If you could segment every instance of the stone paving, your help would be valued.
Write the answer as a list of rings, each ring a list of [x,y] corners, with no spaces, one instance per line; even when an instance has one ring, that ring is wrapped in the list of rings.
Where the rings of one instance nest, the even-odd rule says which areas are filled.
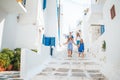
[[[59,54],[57,55],[60,57],[56,57],[56,56],[52,58],[50,62],[47,64],[45,69],[34,77],[32,80],[107,80],[104,75],[100,72],[100,65],[93,61],[92,59],[88,58],[88,56],[84,58],[78,57],[77,58],[77,54],[73,54],[73,57],[67,57],[67,55],[63,55],[61,52],[61,58]]]
[[[0,72],[0,80],[24,80],[20,78],[20,72],[18,71],[3,71],[5,72]]]
[[[72,57],[67,57],[66,51],[65,53],[61,53],[55,54],[54,55],[51,59],[51,61],[47,64],[46,64],[44,69],[38,74],[31,79],[32,80],[107,80],[104,75],[100,72],[100,65],[98,64],[87,55],[86,56],[85,58],[78,57],[77,54],[78,53],[74,53]],[[18,71],[7,71],[3,72],[0,72],[0,80],[22,80],[24,79],[20,79],[20,72]]]

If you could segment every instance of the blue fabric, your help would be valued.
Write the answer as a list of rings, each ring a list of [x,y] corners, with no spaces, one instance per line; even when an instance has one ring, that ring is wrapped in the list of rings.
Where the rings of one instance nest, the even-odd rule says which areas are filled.
[[[51,37],[51,44],[49,45],[54,46],[55,46],[55,37]]]
[[[73,50],[73,48],[72,41],[69,41],[68,44],[68,50]]]
[[[80,46],[78,50],[80,52],[84,52],[84,43],[80,43]]]
[[[47,46],[50,46],[51,44],[51,38],[49,37],[45,37],[45,43],[43,43]]]
[[[46,7],[46,4],[47,0],[43,0],[43,11]]]
[[[47,37],[44,35],[43,34],[42,44],[44,44],[46,46],[55,46],[55,37]]]
[[[80,40],[77,40],[77,45],[81,44],[80,43]]]

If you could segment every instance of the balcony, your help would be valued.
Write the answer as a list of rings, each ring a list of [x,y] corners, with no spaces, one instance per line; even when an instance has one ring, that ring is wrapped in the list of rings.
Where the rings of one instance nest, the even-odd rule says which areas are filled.
[[[23,13],[27,12],[26,8],[25,10],[26,0],[0,0],[0,8],[1,8],[7,12],[10,13]]]

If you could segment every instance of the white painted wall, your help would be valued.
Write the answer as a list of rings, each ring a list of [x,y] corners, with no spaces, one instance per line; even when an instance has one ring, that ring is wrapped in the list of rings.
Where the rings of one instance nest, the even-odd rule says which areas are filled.
[[[35,40],[39,38],[37,38],[38,36],[37,37],[38,33],[37,35],[38,29],[37,31],[36,26],[32,25],[32,23],[29,25],[26,24],[22,25],[17,23],[17,14],[9,13],[7,16],[4,10],[3,12],[2,8],[0,11],[0,16],[1,14],[0,18],[1,22],[0,27],[1,25],[0,34],[1,35],[0,38],[1,36],[0,41],[0,47],[2,44],[2,48],[7,48],[5,47],[13,49],[18,47],[23,48],[37,49],[37,48],[39,44],[37,42],[39,41]],[[2,19],[4,19],[5,17],[5,21],[2,21]],[[4,30],[3,32],[3,28],[4,26]],[[27,20],[28,22],[30,21],[28,20]],[[2,38],[3,35],[3,40]]]
[[[103,7],[103,5],[97,4],[91,4],[91,11],[94,13],[102,13]]]
[[[42,40],[41,36],[42,36],[39,32],[39,27],[44,27],[43,15],[42,6],[41,0],[35,0],[37,1],[31,0],[27,0],[26,9],[27,9],[27,13],[25,14],[20,14],[20,20],[17,25],[17,29],[16,40],[16,47],[26,48],[33,49],[39,49],[40,52],[41,38]]]
[[[20,74],[21,78],[25,80],[29,80],[34,77],[34,76],[42,71],[42,69],[46,68],[45,67],[44,64],[47,64],[50,60],[50,56],[49,58],[47,53],[41,54],[36,53],[31,51],[27,49],[22,49],[21,54],[21,66],[20,71],[21,69]]]
[[[94,42],[92,38],[91,32],[92,34],[93,32],[92,33],[90,29],[91,29],[91,24],[103,24],[103,19],[102,21],[103,17],[102,12],[103,8],[103,4],[99,4],[99,5],[95,3],[92,2],[91,6],[90,4],[89,6],[89,10],[87,14],[88,15],[83,15],[81,28],[82,32],[82,37],[84,41],[86,50],[88,47],[89,49],[92,43],[93,42]]]
[[[20,17],[20,22],[19,23],[27,25],[25,24],[36,24],[37,22],[37,16],[38,4],[38,0],[26,0],[26,7],[25,8],[27,9],[27,13],[25,14],[21,14]]]
[[[84,41],[85,48],[86,50],[89,46],[89,28],[90,24],[91,23],[87,22],[86,18],[87,19],[86,17],[88,16],[83,16],[83,21],[81,27],[81,37]]]
[[[2,48],[7,48],[14,49],[15,47],[16,33],[17,24],[17,20],[16,16],[18,15],[15,14],[8,14],[6,17],[4,25],[3,35],[2,44]]]
[[[57,7],[56,0],[47,0],[47,3],[46,8],[44,12],[45,22],[44,20],[45,24],[45,35],[48,36],[55,36],[56,38],[57,34],[57,26],[58,28],[57,23],[57,9],[56,5]]]
[[[119,80],[120,78],[119,79],[120,71],[120,49],[119,51],[120,47],[120,35],[119,35],[120,33],[119,28],[120,30],[119,24],[120,26],[120,5],[119,0],[114,1],[112,0],[107,0],[104,6],[103,11],[103,22],[105,25],[105,33],[101,36],[91,45],[90,51],[93,55],[95,59],[96,58],[99,63],[100,61],[101,67],[101,69],[104,74],[108,79],[109,80]],[[116,16],[115,17],[112,21],[111,19],[110,10],[113,4],[115,5]],[[106,52],[104,52],[101,50],[102,42],[104,39],[106,42]]]
[[[38,36],[39,38],[39,33],[38,33],[39,31],[37,27],[39,27],[44,26],[43,19],[42,21],[43,17],[41,14],[42,13],[41,6],[42,6],[41,4],[41,0],[37,1],[31,0],[27,0],[27,3],[26,8],[28,12],[26,14],[22,14],[8,13],[8,16],[4,10],[0,9],[0,16],[1,14],[0,19],[1,22],[0,27],[1,25],[0,34],[1,35],[0,42],[0,47],[2,44],[2,48],[7,48],[5,47],[13,49],[18,47],[23,48],[37,49],[38,47],[39,45],[40,47],[39,41],[40,43]],[[19,16],[19,20],[17,24],[17,15],[21,15]],[[3,24],[2,19],[5,18],[5,22]],[[38,22],[42,22],[38,24],[37,24]],[[4,26],[4,30],[3,32],[3,28]],[[39,14],[37,13],[38,11],[39,13]],[[3,35],[3,40],[2,38]]]
[[[4,10],[0,9],[0,49],[1,51],[2,40],[4,27],[5,19],[7,14]]]
[[[97,61],[103,66],[106,62],[106,56],[105,52],[102,51],[102,48],[103,40],[105,40],[105,36],[104,38],[105,32],[104,34],[97,38],[98,39],[93,42],[91,42],[90,49],[90,53],[93,57],[93,58],[97,59],[95,60]]]
[[[45,31],[44,32],[45,36],[50,37],[55,37],[56,41],[56,47],[58,43],[58,28],[57,23],[58,25],[57,20],[57,6],[56,8],[57,5],[56,0],[47,0],[46,9],[44,11],[44,15],[43,13],[44,17],[45,27]],[[41,53],[46,53],[50,54],[50,47],[48,46],[41,45],[43,46],[41,47],[43,52]]]
[[[43,8],[43,0],[38,0],[37,13],[37,25],[41,26],[39,27],[44,27],[44,22],[43,11],[42,6]]]
[[[102,10],[103,12],[103,5],[101,4],[91,4],[89,8],[89,11],[87,15],[88,20],[86,21],[89,21],[90,25],[91,24],[99,23],[99,20],[103,19]]]
[[[18,24],[20,25],[17,25],[16,31],[17,29],[16,36],[16,42],[15,40],[16,44],[16,47],[20,48],[18,47],[23,48],[36,49],[37,49],[38,45],[39,46],[38,42],[37,38],[38,40],[37,36],[38,38],[37,34],[38,30],[36,26],[32,25],[27,24],[29,25],[22,25]]]
[[[107,48],[106,53],[105,53],[107,57],[106,65],[104,65],[105,68],[103,69],[105,73],[109,78],[109,80],[114,80],[112,79],[116,80],[119,80],[120,79],[119,77],[120,73],[119,69],[120,71],[120,53],[119,55],[120,51],[120,30],[119,32],[120,28],[119,26],[120,24],[120,14],[119,16],[120,12],[120,4],[119,0],[114,1],[112,0],[107,0],[105,5],[104,6],[103,12],[104,16],[104,20],[105,24],[106,32],[105,36],[104,36],[106,40]],[[111,8],[114,3],[115,7],[116,14],[115,18],[112,20],[111,21],[110,10]]]

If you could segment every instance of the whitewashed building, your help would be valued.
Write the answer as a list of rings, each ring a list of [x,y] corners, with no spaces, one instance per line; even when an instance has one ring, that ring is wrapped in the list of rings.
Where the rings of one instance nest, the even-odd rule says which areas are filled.
[[[57,0],[0,0],[0,50],[4,48],[8,48],[13,49],[18,48],[22,48],[21,63],[21,67],[20,72],[21,78],[25,79],[26,80],[32,77],[38,73],[40,72],[43,67],[42,63],[43,64],[44,64],[48,62],[50,57],[50,46],[52,46],[54,50],[52,51],[57,54],[57,49],[59,45],[60,42],[65,42],[60,38],[64,38],[62,35],[62,30],[64,30],[62,19],[63,21],[63,18],[64,14],[62,14],[62,10],[64,7],[63,8],[61,4],[61,11],[60,15],[61,19],[57,20],[59,19],[57,12],[58,3]],[[85,6],[85,13],[82,17],[80,26],[77,26],[77,29],[81,29],[82,33],[82,37],[84,41],[85,45],[85,52],[91,54],[96,61],[101,65],[101,71],[108,79],[109,80],[119,80],[120,71],[120,53],[120,30],[120,26],[119,28],[120,22],[120,4],[119,0],[90,0],[90,3],[87,8]],[[38,50],[38,54],[33,54],[35,53],[29,50],[32,49],[36,49]],[[104,52],[102,46],[105,45],[106,47]],[[49,44],[45,43],[47,40]],[[60,28],[60,32],[59,34],[59,30]],[[50,43],[49,43],[49,39],[50,39]],[[29,53],[31,54],[26,54]]]

